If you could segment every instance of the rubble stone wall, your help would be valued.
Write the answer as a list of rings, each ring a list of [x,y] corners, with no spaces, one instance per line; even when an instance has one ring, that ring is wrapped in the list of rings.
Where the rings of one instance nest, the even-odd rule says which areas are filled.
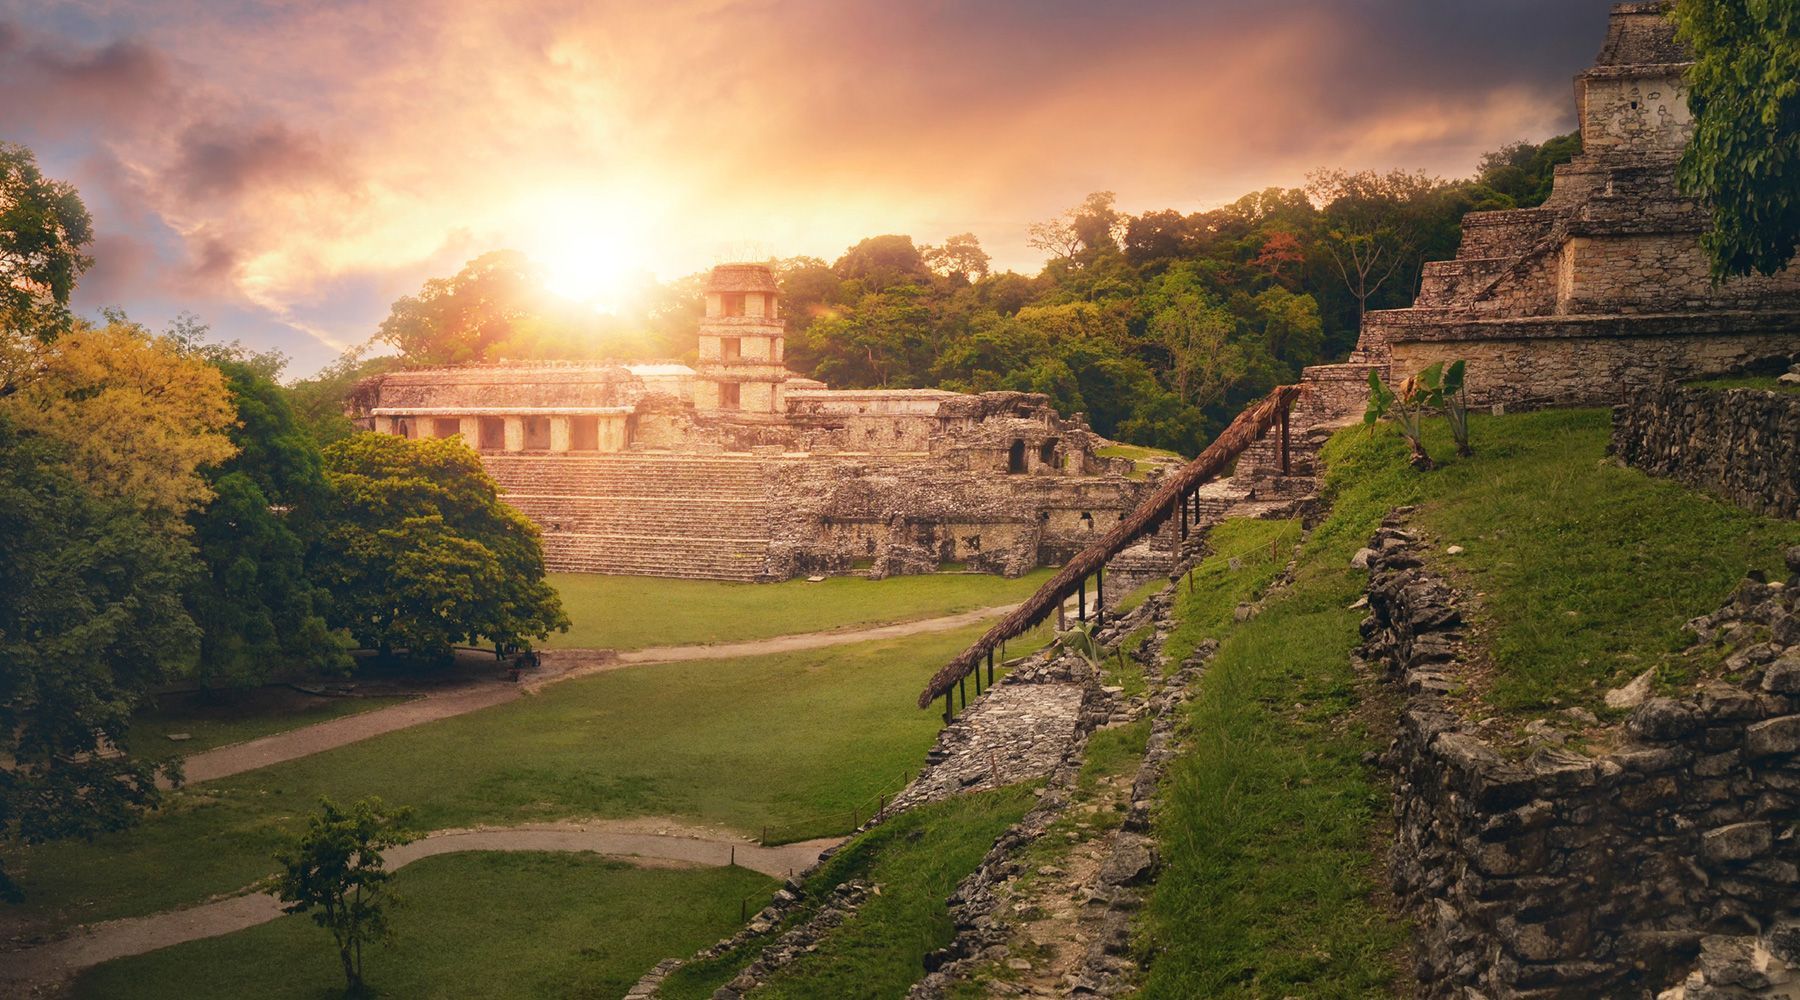
[[[1390,518],[1364,554],[1371,568],[1365,650],[1409,695],[1395,742],[1384,759],[1394,773],[1397,834],[1391,870],[1398,897],[1414,919],[1419,981],[1430,997],[1646,997],[1681,979],[1711,935],[1754,933],[1783,915],[1800,885],[1800,633],[1800,547],[1788,553],[1793,576],[1786,587],[1747,580],[1727,607],[1696,627],[1744,643],[1739,683],[1712,682],[1679,699],[1650,698],[1634,709],[1613,749],[1589,757],[1548,738],[1515,751],[1458,713],[1449,696],[1463,684],[1465,624],[1458,594],[1423,568],[1415,539]]]
[[[1742,389],[1720,390],[1665,384],[1635,390],[1615,409],[1611,451],[1627,463],[1654,475],[1670,477],[1720,495],[1747,509],[1777,517],[1800,518],[1800,394]]]

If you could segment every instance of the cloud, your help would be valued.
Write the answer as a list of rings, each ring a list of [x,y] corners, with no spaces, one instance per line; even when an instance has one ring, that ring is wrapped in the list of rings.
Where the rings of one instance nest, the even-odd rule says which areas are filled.
[[[71,14],[0,0],[0,93],[0,134],[23,138],[79,182],[95,211],[107,260],[89,277],[111,294],[185,295],[263,314],[331,344],[362,340],[382,318],[386,302],[488,248],[629,262],[669,277],[706,267],[719,247],[755,240],[774,254],[832,257],[871,232],[909,232],[925,242],[973,229],[1004,266],[1034,267],[1024,228],[1097,190],[1115,190],[1126,209],[1202,208],[1272,184],[1296,184],[1316,166],[1424,168],[1445,175],[1468,174],[1480,153],[1519,138],[1541,138],[1573,122],[1568,80],[1599,48],[1608,4],[1600,0],[1162,0],[1097,4],[1067,0],[893,3],[882,0],[527,0],[502,7],[477,0],[308,4],[247,0],[232,4],[82,0]]]

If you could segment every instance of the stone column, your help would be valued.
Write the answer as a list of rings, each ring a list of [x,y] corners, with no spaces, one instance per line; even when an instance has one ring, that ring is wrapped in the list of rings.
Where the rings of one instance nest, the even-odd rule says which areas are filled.
[[[523,418],[518,416],[505,416],[504,421],[504,450],[508,452],[518,452],[524,450],[524,433]]]
[[[567,416],[551,416],[550,421],[550,431],[549,450],[554,453],[562,453],[570,451],[571,443],[571,419]]]
[[[478,417],[465,416],[459,418],[459,434],[463,440],[470,448],[479,450],[481,445],[480,438],[480,423]]]

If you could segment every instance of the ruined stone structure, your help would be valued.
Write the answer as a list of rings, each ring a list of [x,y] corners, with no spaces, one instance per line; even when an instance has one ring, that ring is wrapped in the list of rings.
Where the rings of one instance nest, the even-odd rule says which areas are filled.
[[[1470,718],[1458,693],[1481,657],[1464,614],[1465,599],[1424,565],[1421,541],[1393,516],[1360,555],[1371,571],[1365,652],[1408,697],[1386,764],[1395,774],[1396,845],[1391,856],[1397,898],[1413,919],[1421,996],[1567,998],[1647,996],[1686,977],[1699,956],[1699,988],[1710,974],[1723,972],[1730,953],[1750,955],[1768,931],[1778,953],[1800,961],[1800,851],[1792,834],[1800,818],[1800,546],[1787,551],[1789,578],[1784,583],[1748,578],[1718,612],[1687,624],[1703,660],[1723,650],[1728,654],[1715,675],[1681,697],[1645,697],[1619,730],[1577,709],[1526,726],[1523,744],[1502,720]],[[1712,974],[1710,989],[1688,989],[1683,996],[1698,998],[1794,995],[1761,987],[1789,981],[1792,970],[1783,960],[1742,964],[1736,982]]]
[[[1615,408],[1610,452],[1626,463],[1654,475],[1668,476],[1727,498],[1744,508],[1775,517],[1800,518],[1800,392],[1662,384],[1634,390]]]
[[[1736,370],[1757,362],[1800,353],[1800,269],[1713,285],[1699,237],[1710,223],[1703,208],[1677,191],[1676,165],[1692,130],[1683,74],[1690,64],[1662,2],[1614,4],[1608,35],[1595,65],[1574,79],[1584,152],[1556,169],[1553,194],[1540,208],[1468,214],[1457,259],[1427,264],[1414,308],[1369,313],[1349,364],[1309,368],[1305,381],[1330,397],[1376,370],[1396,381],[1438,362],[1466,359],[1470,394],[1476,404],[1585,405],[1614,402],[1624,386]],[[1367,392],[1332,401],[1338,418],[1360,411]]]
[[[738,264],[715,267],[706,289],[697,364],[525,363],[394,372],[361,382],[349,400],[349,414],[365,430],[417,438],[459,436],[476,449],[512,504],[541,525],[548,565],[557,570],[741,580],[783,579],[799,574],[867,571],[876,576],[934,571],[947,562],[1012,576],[1068,557],[1117,522],[1144,490],[1129,461],[1096,455],[1106,443],[1079,419],[1062,418],[1042,395],[1006,392],[967,395],[930,389],[835,390],[786,370],[778,287],[766,265]],[[1132,565],[1164,566],[1148,551],[1133,553]]]

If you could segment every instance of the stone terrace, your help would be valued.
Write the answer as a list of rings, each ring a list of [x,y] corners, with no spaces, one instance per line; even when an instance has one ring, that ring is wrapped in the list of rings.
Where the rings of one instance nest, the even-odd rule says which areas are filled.
[[[554,571],[667,576],[749,582],[766,578],[770,531],[770,506],[764,478],[771,459],[765,457],[632,454],[483,455],[484,465],[505,491],[505,500],[541,526],[547,567]]]

